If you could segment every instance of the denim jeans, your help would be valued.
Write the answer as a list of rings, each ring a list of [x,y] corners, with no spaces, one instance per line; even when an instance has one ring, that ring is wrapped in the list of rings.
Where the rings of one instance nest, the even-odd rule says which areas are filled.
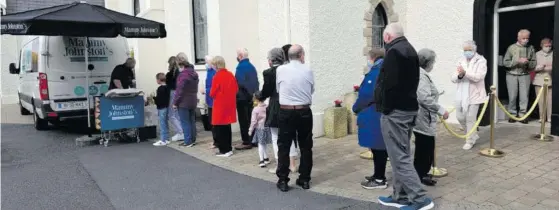
[[[178,110],[180,121],[184,136],[184,143],[187,144],[195,143],[196,141],[196,136],[195,111],[194,109],[190,109],[184,108],[179,107]]]
[[[164,108],[162,109],[158,109],[159,122],[160,126],[160,132],[161,140],[165,142],[169,140],[169,130],[168,117],[168,113],[169,109],[168,108]]]

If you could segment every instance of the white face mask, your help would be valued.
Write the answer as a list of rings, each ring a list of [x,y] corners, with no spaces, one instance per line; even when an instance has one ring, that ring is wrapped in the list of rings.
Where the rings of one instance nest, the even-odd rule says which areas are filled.
[[[551,47],[543,47],[542,50],[547,53],[551,51]]]

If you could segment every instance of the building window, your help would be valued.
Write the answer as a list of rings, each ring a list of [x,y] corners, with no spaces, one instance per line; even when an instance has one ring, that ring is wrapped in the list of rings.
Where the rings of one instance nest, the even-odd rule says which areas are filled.
[[[378,4],[373,13],[372,20],[372,31],[373,29],[372,38],[372,42],[373,48],[383,48],[384,46],[383,36],[383,32],[387,24],[387,20],[386,13],[382,5]]]
[[[140,13],[141,10],[140,5],[140,1],[138,0],[133,0],[133,15],[136,16]]]
[[[193,26],[194,38],[194,50],[195,48],[194,57],[194,62],[197,64],[205,64],[205,57],[208,53],[208,46],[207,23],[207,7],[206,0],[192,0],[193,22],[194,22]]]

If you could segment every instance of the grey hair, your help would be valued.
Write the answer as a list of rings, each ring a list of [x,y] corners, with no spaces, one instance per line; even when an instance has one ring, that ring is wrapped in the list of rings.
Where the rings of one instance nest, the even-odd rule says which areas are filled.
[[[404,36],[404,30],[402,26],[400,24],[396,23],[389,23],[385,28],[383,33],[386,34],[392,35],[395,39],[396,38]]]
[[[418,51],[418,58],[420,67],[426,70],[431,67],[434,63],[436,58],[436,54],[433,50],[426,48],[424,48]]]
[[[273,65],[280,65],[284,64],[286,60],[284,52],[282,48],[272,48],[268,53],[268,59],[272,64]]]
[[[304,55],[304,50],[302,46],[295,44],[296,45],[292,45],[288,51],[288,54],[289,60],[300,60],[301,56]]]
[[[207,64],[211,63],[211,61],[213,58],[214,57],[210,55],[206,55],[205,57],[205,61]]]
[[[476,41],[471,40],[467,40],[469,41],[466,41],[463,43],[463,47],[471,47],[474,52],[477,52],[477,46],[475,42]]]
[[[241,55],[243,59],[244,58],[248,58],[249,54],[248,49],[244,48],[239,48],[241,49],[237,49],[237,55]]]

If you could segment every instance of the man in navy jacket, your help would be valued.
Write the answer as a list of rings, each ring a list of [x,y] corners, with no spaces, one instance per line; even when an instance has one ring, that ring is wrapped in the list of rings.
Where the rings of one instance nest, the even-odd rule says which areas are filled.
[[[237,50],[237,59],[239,63],[236,69],[235,76],[239,87],[237,95],[237,102],[236,100],[237,108],[238,119],[242,140],[242,144],[235,146],[235,149],[240,150],[251,149],[253,146],[251,136],[248,132],[249,132],[249,128],[253,106],[253,95],[259,88],[259,83],[256,69],[250,62],[248,56],[248,51],[245,47],[241,49]]]

